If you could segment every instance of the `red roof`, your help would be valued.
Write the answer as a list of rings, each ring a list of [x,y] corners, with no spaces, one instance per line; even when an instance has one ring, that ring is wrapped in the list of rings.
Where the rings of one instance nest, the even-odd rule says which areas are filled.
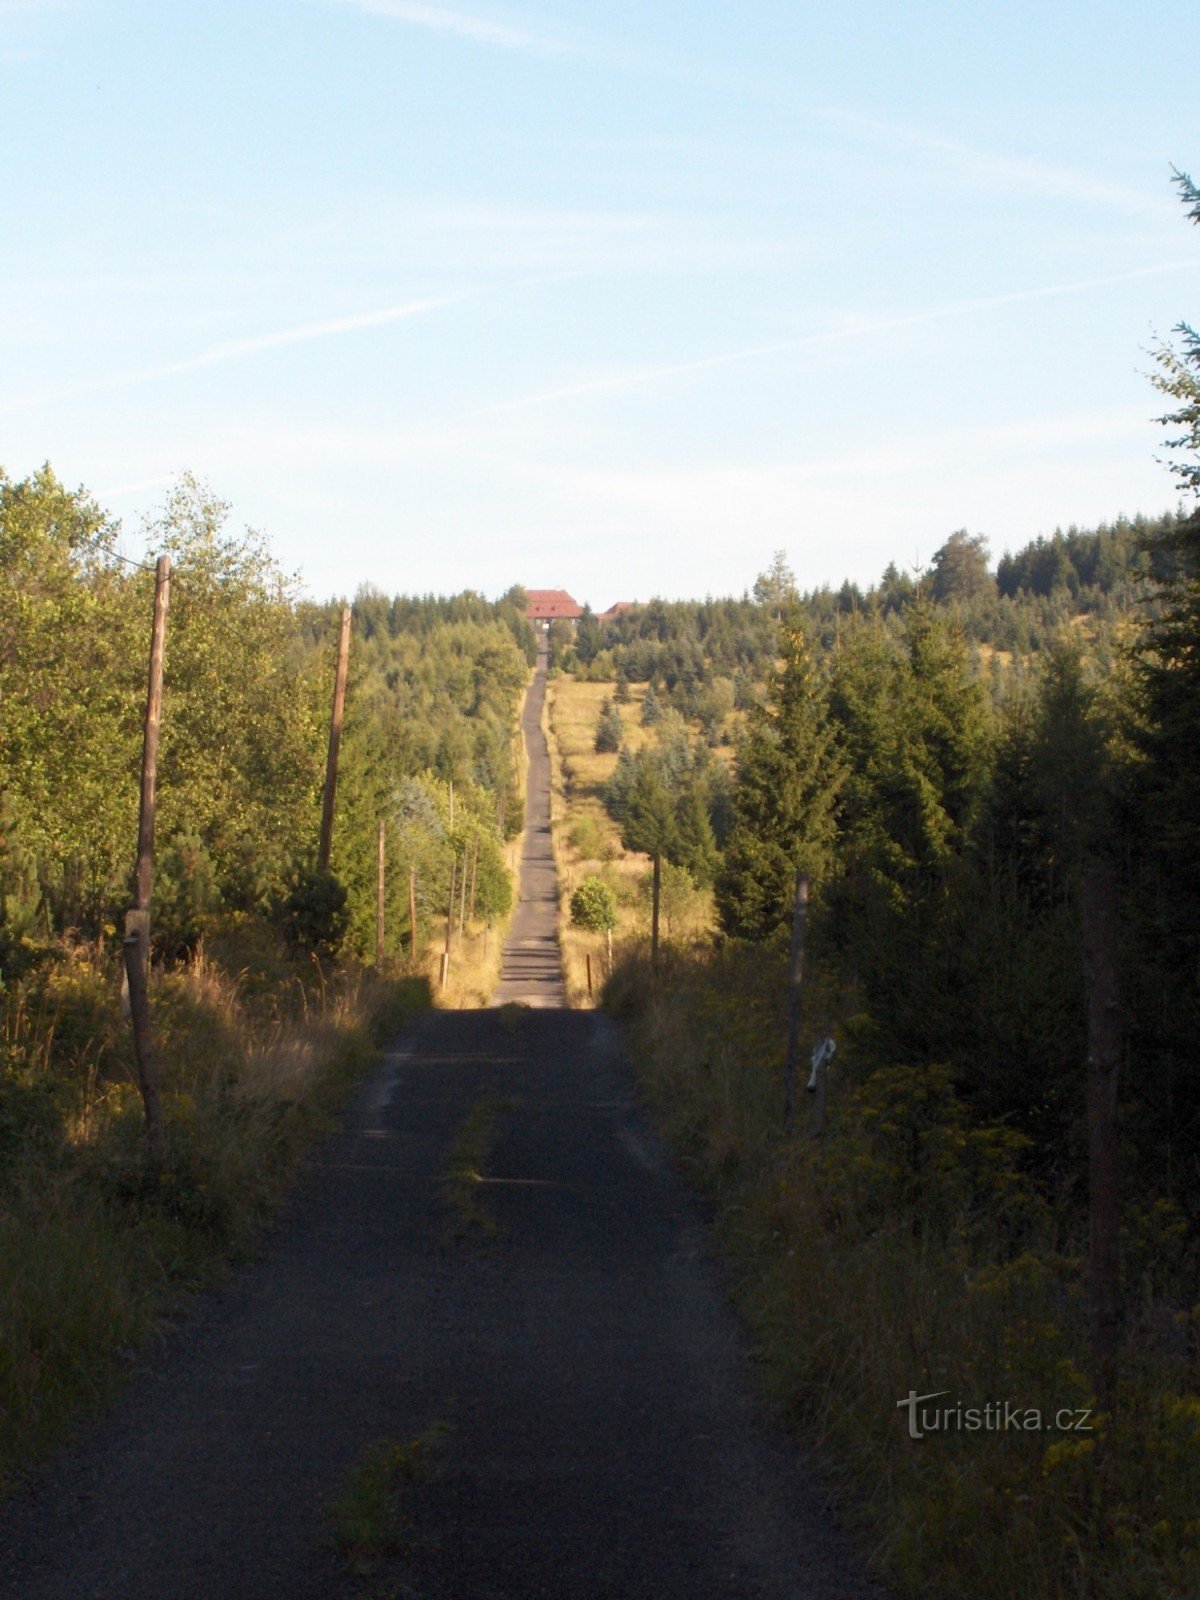
[[[605,611],[600,614],[601,619],[614,619],[627,610],[636,606],[639,602],[623,601],[616,602]]]
[[[527,593],[526,617],[530,620],[550,620],[563,618],[576,621],[582,614],[582,609],[564,589],[551,589],[547,590],[529,589]]]

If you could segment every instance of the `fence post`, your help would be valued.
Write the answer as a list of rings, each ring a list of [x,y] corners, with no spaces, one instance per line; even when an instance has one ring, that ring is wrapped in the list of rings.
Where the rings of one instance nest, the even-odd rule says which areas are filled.
[[[794,1117],[801,1014],[803,970],[809,894],[809,879],[807,874],[797,871],[795,880],[788,999],[788,1030],[784,1072],[784,1126],[789,1128]]]
[[[653,856],[651,953],[653,971],[657,972],[659,961],[659,936],[661,873],[661,853],[656,850]]]

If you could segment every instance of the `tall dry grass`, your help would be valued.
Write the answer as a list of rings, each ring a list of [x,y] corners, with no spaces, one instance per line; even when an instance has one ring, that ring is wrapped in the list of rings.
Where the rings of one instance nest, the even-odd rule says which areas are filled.
[[[0,1489],[59,1442],[84,1414],[102,1401],[142,1340],[174,1313],[186,1295],[248,1249],[277,1205],[304,1150],[329,1124],[348,1087],[374,1061],[378,1043],[429,997],[423,980],[386,980],[361,968],[331,976],[317,965],[294,967],[265,938],[226,937],[222,955],[246,957],[232,969],[210,953],[152,979],[153,1022],[167,1117],[168,1162],[161,1176],[145,1160],[141,1106],[126,1028],[119,1019],[116,960],[97,947],[64,947],[24,983],[0,996],[0,1410]]]
[[[1007,1129],[973,1126],[945,1071],[933,1065],[885,1065],[874,1059],[871,1023],[818,972],[809,987],[804,1037],[832,1031],[839,1041],[824,1139],[781,1124],[786,954],[733,947],[668,955],[657,985],[636,954],[621,964],[605,999],[627,1019],[640,1073],[661,1125],[711,1205],[738,1301],[762,1355],[762,1369],[779,1406],[835,1467],[845,1504],[895,1591],[911,1595],[988,1600],[1194,1600],[1200,1590],[1200,1376],[1195,1360],[1198,1314],[1165,1289],[1167,1261],[1186,1268],[1179,1217],[1131,1204],[1123,1247],[1129,1296],[1120,1405],[1114,1417],[1096,1414],[1089,1375],[1083,1219],[1077,1201],[1040,1192],[1023,1170],[1020,1140]],[[934,1406],[1036,1410],[1049,1425],[1040,1429],[955,1425],[912,1439],[900,1403],[910,1394],[948,1393]],[[1088,1432],[1055,1426],[1059,1412],[1090,1412]]]

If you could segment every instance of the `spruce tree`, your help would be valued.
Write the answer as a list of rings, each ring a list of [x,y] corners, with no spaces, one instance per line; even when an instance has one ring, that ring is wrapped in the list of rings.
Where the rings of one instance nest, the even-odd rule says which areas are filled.
[[[1200,508],[1150,542],[1149,553],[1156,570],[1164,574],[1164,612],[1148,628],[1139,648],[1137,666],[1142,691],[1144,719],[1138,742],[1147,761],[1143,784],[1149,821],[1160,851],[1175,864],[1171,872],[1183,874],[1193,906],[1200,897]],[[1200,496],[1200,334],[1185,323],[1175,328],[1183,343],[1178,350],[1164,345],[1157,353],[1158,371],[1153,378],[1156,387],[1178,404],[1159,420],[1179,432],[1167,441],[1168,448],[1181,453],[1171,468],[1192,497]],[[1185,174],[1174,176],[1191,221],[1200,223],[1200,192]],[[1192,941],[1200,949],[1200,935],[1193,930]]]
[[[828,719],[827,692],[794,609],[784,620],[782,665],[773,678],[767,704],[752,708],[738,758],[732,822],[723,869],[717,880],[717,907],[722,925],[729,934],[752,939],[764,939],[790,919],[796,870],[805,870],[817,887],[832,873],[837,829],[836,808],[845,768],[835,749],[835,732]]]

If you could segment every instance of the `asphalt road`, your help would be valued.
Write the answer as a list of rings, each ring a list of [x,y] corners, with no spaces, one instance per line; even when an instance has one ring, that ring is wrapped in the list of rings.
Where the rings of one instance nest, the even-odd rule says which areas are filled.
[[[567,1005],[557,933],[557,876],[551,838],[551,780],[549,752],[541,721],[546,689],[547,659],[544,650],[539,656],[536,672],[523,707],[521,725],[528,757],[526,823],[519,880],[519,899],[505,944],[500,979],[494,1003],[516,1002],[539,1007]]]
[[[511,1006],[478,1012],[430,1012],[405,1031],[309,1170],[290,1213],[257,1261],[211,1297],[145,1363],[111,1414],[34,1487],[0,1511],[0,1594],[11,1600],[515,1600],[855,1600],[874,1593],[793,1447],[755,1407],[751,1367],[705,1247],[704,1227],[642,1118],[613,1023],[596,1013]],[[433,1430],[441,1436],[430,1477],[399,1487],[395,1541],[356,1572],[332,1537],[331,1511],[378,1440],[403,1445]]]

